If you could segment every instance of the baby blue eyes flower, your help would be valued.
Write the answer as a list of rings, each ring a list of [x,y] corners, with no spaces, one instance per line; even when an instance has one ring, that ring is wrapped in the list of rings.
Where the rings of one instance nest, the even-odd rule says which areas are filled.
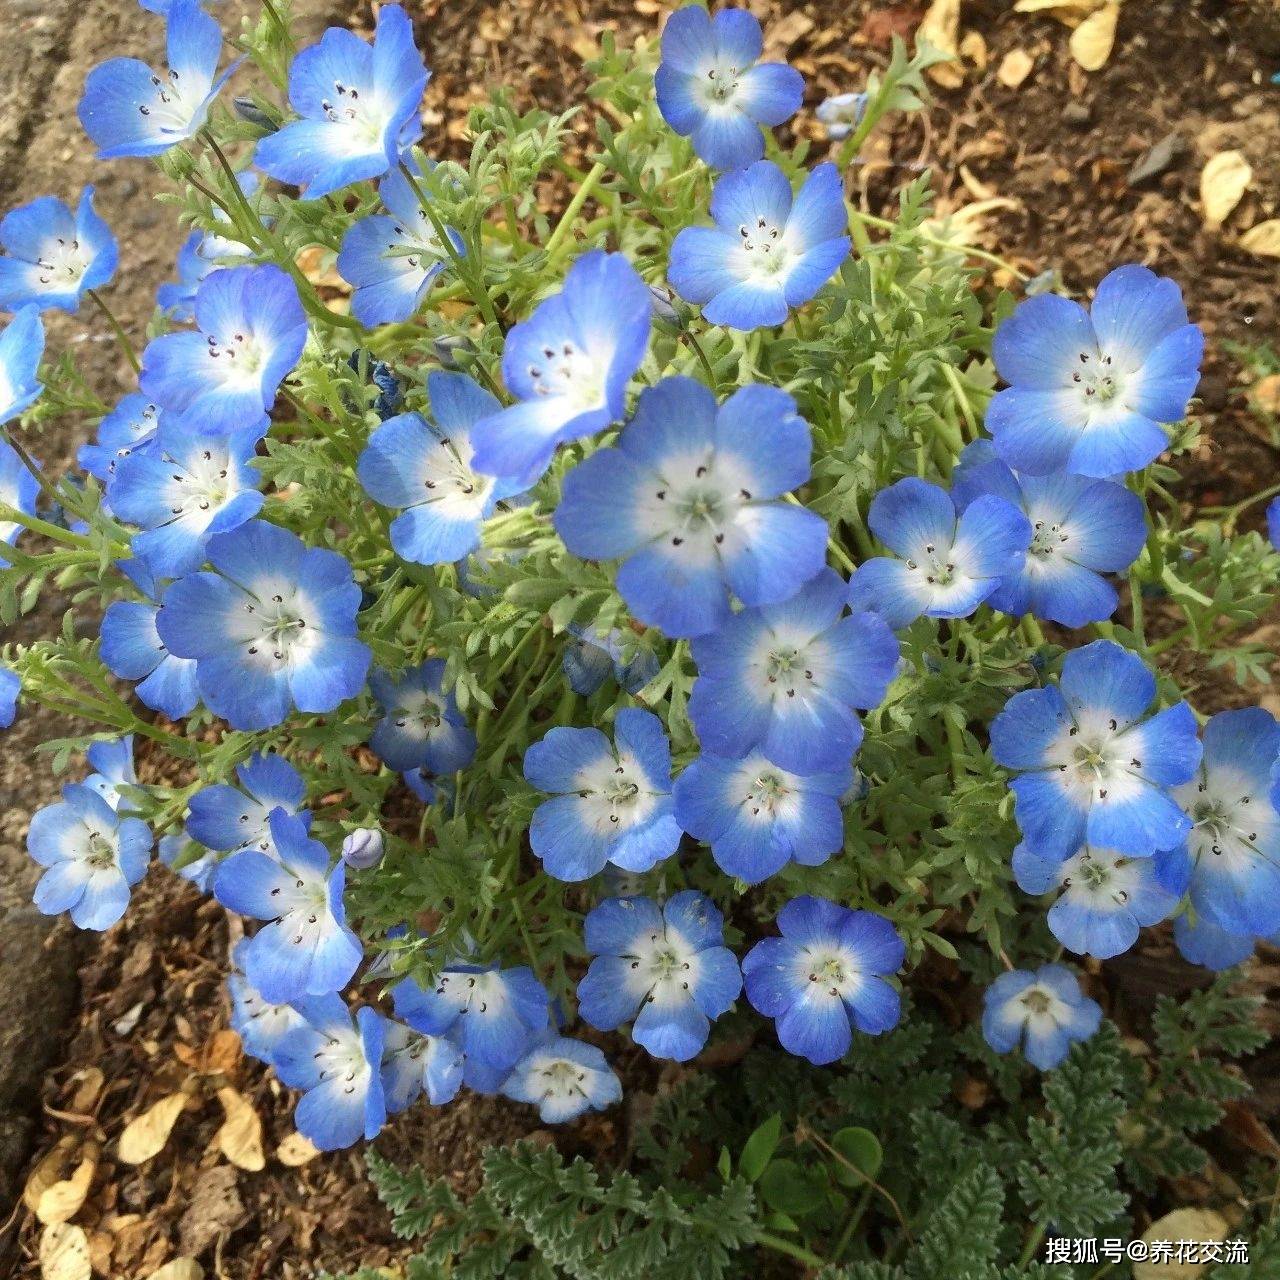
[[[33,859],[46,869],[35,889],[34,904],[40,912],[51,916],[67,911],[78,928],[102,931],[119,921],[129,903],[131,887],[145,875],[152,847],[152,832],[142,820],[119,813],[92,787],[72,783],[64,788],[62,802],[40,809],[32,818],[26,844]]]
[[[1169,791],[1192,779],[1202,753],[1192,711],[1184,701],[1144,719],[1156,695],[1156,678],[1138,657],[1110,641],[1100,640],[1066,654],[1059,683],[1014,694],[990,726],[991,750],[996,762],[1018,773],[1009,784],[1016,797],[1016,816],[1027,846],[1041,858],[1063,861],[1086,844],[1132,857],[1146,857],[1179,844],[1193,827]]]
[[[384,851],[384,843],[382,833],[374,829],[359,828],[349,833],[344,839],[341,848],[341,856],[348,866],[355,870],[370,870],[381,862]]]
[[[952,496],[938,486],[909,476],[877,494],[869,506],[868,526],[897,558],[876,557],[860,565],[850,582],[849,599],[853,609],[878,613],[891,628],[902,628],[922,615],[933,617],[965,617],[991,598],[1005,579],[1021,574],[1033,532],[1031,522],[1015,505],[991,493],[976,498],[959,514]]]
[[[900,1017],[900,994],[885,978],[899,969],[905,956],[905,946],[890,921],[872,912],[848,909],[821,898],[802,896],[789,901],[778,914],[777,923],[782,936],[763,939],[744,958],[742,966],[748,1000],[763,1016],[775,1019],[778,1038],[787,1051],[820,1066],[840,1059],[850,1049],[853,1029],[875,1035],[896,1027]]]
[[[628,871],[645,872],[676,851],[682,832],[672,814],[670,746],[659,718],[647,711],[629,707],[616,714],[614,744],[598,729],[555,727],[526,750],[523,774],[533,787],[554,796],[536,808],[529,829],[530,846],[549,874],[564,881],[582,881],[602,871],[609,862]]]
[[[1182,889],[1172,887],[1179,879],[1185,885],[1185,858],[1177,851],[1158,853],[1152,858],[1129,858],[1111,851],[1085,847],[1064,862],[1035,856],[1024,843],[1013,852],[1012,867],[1020,888],[1034,896],[1061,888],[1061,892],[1047,916],[1050,931],[1068,950],[1106,960],[1127,951],[1137,939],[1141,928],[1169,918],[1178,904]]]
[[[848,220],[839,173],[831,163],[815,168],[794,198],[788,179],[774,163],[760,160],[745,169],[724,175],[715,186],[709,207],[716,226],[681,229],[672,246],[667,278],[684,300],[702,305],[705,321],[745,331],[785,323],[790,309],[810,300],[849,256]]]
[[[455,1098],[464,1082],[464,1056],[460,1047],[446,1036],[427,1036],[399,1022],[387,1021],[381,1076],[388,1113],[404,1111],[425,1091],[432,1106],[442,1105]]]
[[[153,448],[131,454],[118,465],[109,493],[113,515],[142,529],[132,540],[132,549],[156,577],[177,577],[195,570],[204,562],[204,550],[210,537],[239,527],[258,513],[265,501],[258,489],[260,475],[250,464],[268,424],[265,418],[229,434],[207,431],[192,418],[169,421],[160,429]]]
[[[443,680],[446,664],[443,659],[430,659],[396,677],[377,668],[370,677],[370,689],[384,712],[370,739],[370,747],[388,766],[401,772],[422,768],[434,774],[449,774],[467,766],[474,757],[477,743],[473,732],[462,719],[453,692],[444,693]]]
[[[217,267],[232,265],[251,257],[254,251],[251,247],[216,231],[204,231],[197,229],[191,233],[179,252],[177,263],[179,279],[177,283],[162,284],[157,291],[157,304],[175,320],[190,322],[194,317],[195,299],[201,284]],[[252,196],[259,186],[258,175],[250,169],[237,174],[238,185],[246,196]],[[216,223],[230,228],[230,219],[224,210],[216,206],[212,210],[212,218]]]
[[[1098,1030],[1102,1014],[1100,1006],[1081,992],[1076,977],[1069,969],[1057,964],[1046,964],[1037,971],[1015,970],[1000,975],[987,990],[984,1003],[983,1034],[989,1045],[998,1053],[1005,1054],[1020,1046],[1028,1061],[1041,1070],[1049,1070],[1059,1065],[1066,1057],[1073,1042],[1086,1040]]]
[[[352,314],[366,327],[406,321],[415,315],[432,284],[451,257],[406,175],[393,169],[379,183],[379,196],[388,213],[369,216],[352,224],[344,236],[336,265],[341,276],[354,287],[351,305]],[[467,252],[460,234],[446,228],[452,248],[460,256]]]
[[[1034,475],[1059,470],[1102,478],[1148,466],[1169,444],[1161,424],[1181,420],[1198,382],[1204,339],[1199,328],[1189,323],[1178,285],[1138,265],[1117,268],[1100,282],[1090,311],[1058,295],[1044,294],[1022,302],[996,332],[992,350],[999,375],[1010,385],[995,395],[987,410],[986,425],[1002,458],[1014,469]]]
[[[411,20],[400,5],[385,5],[379,12],[372,46],[347,29],[329,28],[317,44],[299,52],[289,73],[289,102],[301,118],[260,140],[255,151],[255,164],[275,179],[301,187],[304,199],[316,199],[362,179],[376,178],[395,168],[402,152],[422,134],[418,110],[429,74],[414,43]]]
[[[295,534],[256,519],[228,533],[212,536],[205,551],[214,571],[203,571],[178,579],[166,591],[156,625],[161,639],[175,656],[195,659],[201,696],[209,709],[238,729],[259,729],[281,723],[294,707],[305,713],[329,712],[362,689],[372,654],[356,637],[360,592],[346,559],[327,549],[306,547]]]
[[[1269,539],[1273,547],[1280,550],[1280,496],[1270,502],[1266,509],[1266,519]]]
[[[163,416],[157,404],[139,391],[123,397],[117,406],[99,424],[96,443],[81,446],[77,455],[79,465],[107,486],[120,463],[134,452],[148,448],[153,442]]]
[[[35,376],[44,350],[45,336],[38,308],[29,305],[20,309],[0,334],[0,424],[18,416],[38,398],[44,388]],[[11,478],[11,465],[5,457],[13,451],[4,441],[0,441],[0,497],[12,506],[13,482]]]
[[[763,41],[759,20],[745,9],[726,9],[711,17],[704,8],[690,5],[675,12],[664,27],[661,43],[662,61],[654,78],[659,109],[668,125],[679,134],[690,137],[695,151],[709,166],[734,170],[760,159],[764,153],[763,126],[780,125],[794,115],[802,103],[804,83],[800,73],[783,63],[760,63]]]
[[[391,545],[400,558],[417,564],[440,564],[458,561],[480,547],[482,522],[493,513],[498,501],[523,490],[525,484],[478,473],[472,466],[472,430],[477,421],[501,410],[497,400],[465,374],[435,371],[426,378],[431,406],[431,421],[413,412],[393,417],[374,430],[358,463],[358,474],[365,491],[380,504],[403,511],[390,526]]]
[[[126,794],[126,788],[138,785],[134,762],[134,738],[131,734],[112,740],[99,740],[90,744],[85,753],[87,762],[94,772],[84,779],[83,785],[97,793],[114,811],[127,812],[134,807]]]
[[[622,1099],[621,1084],[599,1048],[565,1037],[549,1035],[518,1062],[502,1086],[504,1096],[536,1106],[541,1121],[550,1124],[567,1122],[591,1110],[604,1110]]]
[[[256,753],[235,769],[240,786],[216,783],[197,792],[190,798],[185,830],[191,839],[212,850],[226,853],[253,849],[273,859],[279,858],[270,823],[271,813],[278,809],[291,816],[297,816],[306,830],[310,828],[311,814],[300,810],[306,795],[305,782],[295,768],[280,756]]]
[[[349,1147],[361,1138],[374,1139],[386,1121],[387,1111],[381,1076],[387,1020],[370,1007],[358,1009],[354,1020],[340,996],[330,994],[297,1001],[304,1025],[286,1034],[275,1049],[272,1063],[280,1080],[289,1087],[304,1091],[293,1116],[298,1130],[320,1150],[335,1150]]]
[[[1189,914],[1183,914],[1174,921],[1174,940],[1180,954],[1187,962],[1204,967],[1214,972],[1220,972],[1240,964],[1253,953],[1256,941],[1253,935],[1230,932],[1214,924],[1204,917],[1198,917],[1193,924]],[[1278,939],[1274,937],[1267,940],[1275,946]]]
[[[611,674],[620,688],[629,693],[636,693],[656,677],[660,668],[657,655],[650,649],[639,649],[631,662],[623,662],[622,635],[615,629],[603,636],[592,628],[573,623],[567,629],[570,633],[562,657],[562,668],[570,688],[580,696],[589,697],[600,689]]]
[[[346,865],[339,858],[330,870],[328,853],[322,845],[308,837],[306,822],[277,808],[268,819],[276,857],[254,849],[240,849],[221,862],[213,878],[213,894],[223,906],[242,915],[268,922],[249,940],[244,952],[244,972],[249,982],[268,1000],[277,1003],[339,991],[353,975],[363,954],[359,940],[346,925],[343,898]]]
[[[239,1034],[245,1053],[268,1064],[273,1062],[284,1037],[307,1024],[302,1015],[289,1003],[272,1003],[265,1000],[244,975],[243,966],[248,939],[240,939],[232,953],[232,971],[226,981],[231,1000],[230,1027]]]
[[[775,604],[792,596],[824,566],[827,534],[826,522],[812,512],[779,499],[807,481],[810,473],[810,432],[790,396],[773,386],[747,385],[718,407],[711,391],[690,378],[672,376],[641,393],[635,415],[613,448],[599,450],[567,474],[554,524],[569,550],[584,559],[622,559],[617,587],[636,618],[676,638],[707,634],[730,620],[730,592],[749,606]]]
[[[1118,603],[1118,594],[1100,573],[1125,571],[1136,559],[1147,537],[1142,499],[1118,483],[1059,472],[1045,476],[1019,476],[999,459],[990,441],[972,442],[961,455],[952,479],[953,493],[961,511],[986,494],[1002,498],[1021,509],[1033,526],[1031,543],[1021,569],[1003,580],[986,601],[992,607],[1017,617],[1028,613],[1074,628],[1111,617]]]
[[[27,515],[34,515],[39,488],[39,482],[13,448],[4,440],[0,438],[0,504]],[[0,518],[0,546],[14,544],[25,527],[17,522]],[[7,567],[11,562],[0,552],[0,569]]]
[[[196,330],[165,334],[153,340],[143,352],[139,386],[145,394],[166,410],[187,414],[210,433],[227,433],[258,423],[274,404],[280,381],[297,365],[307,338],[306,317],[293,282],[282,269],[270,264],[214,270],[200,285],[194,303]]]
[[[18,700],[21,689],[21,677],[7,666],[0,665],[0,729],[6,729],[12,726],[16,717]]]
[[[161,74],[135,58],[114,58],[90,71],[78,109],[79,119],[102,159],[155,156],[194,136],[204,125],[211,102],[240,62],[234,62],[215,79],[223,38],[217,22],[202,10],[196,0],[173,0],[167,11],[167,69]]]
[[[94,187],[87,186],[74,213],[59,199],[43,196],[6,214],[0,221],[0,243],[6,256],[0,256],[0,308],[13,311],[30,304],[40,309],[58,308],[73,314],[79,308],[83,292],[106,285],[114,275],[118,260],[117,246],[109,229],[93,208]]]
[[[596,906],[583,921],[586,950],[595,957],[577,990],[581,1018],[599,1030],[611,1030],[634,1018],[633,1039],[655,1057],[687,1062],[705,1046],[712,1021],[728,1011],[743,985],[736,957],[723,944],[723,918],[708,898],[694,890],[674,894],[661,909],[649,899],[638,897],[610,898]]]
[[[847,584],[832,570],[824,569],[787,602],[741,611],[715,632],[692,640],[692,654],[699,670],[689,702],[689,713],[704,751],[723,758],[738,758],[757,747],[769,761],[793,773],[808,774],[845,768],[862,740],[862,727],[855,710],[879,706],[893,677],[900,653],[897,640],[879,616],[863,613],[843,617]]]
[[[868,104],[868,94],[864,92],[848,92],[829,97],[819,104],[815,111],[816,118],[825,125],[829,139],[840,141],[848,137],[861,122]]]
[[[504,381],[519,402],[477,422],[472,433],[475,469],[490,475],[520,477],[530,485],[548,466],[557,444],[597,432],[623,416],[627,382],[645,357],[652,321],[651,295],[623,254],[591,252],[578,259],[568,273],[561,291],[541,302],[529,319],[514,326],[506,337],[502,364]]]

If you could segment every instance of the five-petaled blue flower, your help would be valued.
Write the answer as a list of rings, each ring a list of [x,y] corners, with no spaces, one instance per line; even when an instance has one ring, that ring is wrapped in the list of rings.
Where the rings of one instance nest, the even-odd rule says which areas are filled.
[[[645,390],[616,447],[598,450],[568,474],[554,524],[569,550],[585,559],[622,559],[617,588],[637,618],[675,637],[704,635],[730,619],[730,592],[749,606],[773,604],[791,597],[823,568],[828,528],[820,516],[780,498],[809,479],[811,444],[809,425],[797,415],[793,399],[776,387],[752,384],[739,389],[719,408],[712,392],[691,378],[671,377]]]
[[[82,785],[96,792],[112,809],[124,813],[134,808],[126,789],[138,785],[134,760],[134,739],[132,734],[113,739],[99,739],[88,746],[85,753],[87,762],[94,772],[85,778]]]
[[[134,392],[122,398],[116,407],[100,421],[95,443],[82,445],[77,454],[78,465],[109,487],[119,463],[136,451],[148,449],[154,440],[163,416],[157,404],[141,392]]]
[[[185,830],[191,838],[209,849],[224,853],[254,849],[271,858],[279,859],[270,824],[270,814],[277,809],[298,817],[309,831],[312,813],[301,809],[306,795],[306,785],[300,774],[288,761],[277,755],[256,753],[246,761],[236,766],[239,787],[221,782],[204,788],[191,796]]]
[[[434,774],[449,774],[467,766],[474,757],[477,743],[475,735],[462,718],[452,689],[446,693],[443,688],[446,661],[435,657],[396,676],[376,668],[369,679],[371,691],[384,712],[370,739],[370,747],[388,766],[401,772],[422,768]]]
[[[429,1036],[398,1022],[388,1020],[381,1067],[381,1077],[388,1113],[397,1113],[406,1109],[425,1091],[431,1105],[444,1105],[456,1096],[464,1081],[464,1056],[459,1046],[446,1036]]]
[[[296,1002],[304,1024],[285,1035],[276,1047],[271,1062],[283,1084],[304,1091],[294,1113],[296,1128],[320,1150],[335,1150],[351,1146],[361,1138],[373,1139],[386,1121],[387,1111],[381,1075],[387,1020],[369,1006],[360,1008],[353,1019],[347,1006],[337,994],[328,994]]]
[[[745,169],[724,175],[714,187],[710,208],[716,227],[689,227],[680,231],[672,245],[668,273],[671,285],[685,301],[702,304],[705,321],[741,330],[784,324],[790,309],[809,301],[849,255],[848,221],[840,176],[834,165],[824,163],[813,170],[793,200],[790,181],[774,163],[760,160]]]
[[[972,442],[962,453],[952,478],[953,497],[962,511],[985,495],[997,495],[1021,509],[1032,524],[1032,539],[1021,569],[1002,580],[986,602],[992,607],[1017,617],[1028,613],[1074,628],[1110,617],[1119,603],[1115,588],[1100,574],[1126,570],[1140,554],[1147,533],[1142,499],[1121,484],[1063,472],[1043,476],[1017,475],[999,458],[990,440]]]
[[[746,993],[751,1004],[764,1016],[775,1019],[778,1037],[785,1050],[820,1066],[837,1060],[850,1049],[853,1029],[876,1035],[895,1027],[900,1017],[900,993],[885,979],[902,965],[906,947],[891,923],[873,912],[848,909],[822,898],[803,896],[789,901],[778,914],[777,923],[782,936],[763,939],[742,960]]]
[[[1060,470],[1102,478],[1145,467],[1167,447],[1168,437],[1160,424],[1181,420],[1198,381],[1204,338],[1199,328],[1189,323],[1178,285],[1140,265],[1116,268],[1100,282],[1090,311],[1058,295],[1044,294],[1024,300],[997,330],[992,347],[997,370],[1010,387],[998,392],[987,407],[986,424],[1002,457],[1012,468],[1033,475]]]
[[[232,951],[232,971],[226,980],[231,1002],[230,1027],[239,1034],[244,1052],[265,1063],[273,1063],[281,1043],[288,1034],[306,1025],[303,1015],[289,1003],[273,1003],[265,1000],[244,974],[243,967],[248,940],[242,938]]]
[[[840,141],[848,137],[862,121],[869,100],[867,92],[847,92],[826,98],[815,110],[815,116],[826,128],[828,137],[834,141]]]
[[[118,812],[93,787],[71,783],[63,788],[63,801],[40,809],[32,818],[27,839],[28,852],[45,871],[35,889],[34,904],[44,914],[55,915],[68,910],[72,920],[80,929],[105,930],[122,918],[129,901],[131,888],[146,873],[152,846],[152,832],[142,820]]]
[[[0,221],[0,243],[5,253],[0,258],[0,308],[13,311],[30,304],[40,309],[58,308],[71,313],[78,311],[83,293],[109,283],[118,263],[118,248],[109,228],[93,208],[94,187],[87,186],[74,213],[59,199],[43,196],[6,214]]]
[[[581,881],[601,872],[608,863],[636,872],[647,871],[676,851],[682,832],[672,813],[670,747],[660,719],[649,711],[627,707],[615,716],[615,744],[596,728],[556,727],[527,749],[524,759],[524,774],[531,786],[554,796],[536,808],[529,829],[529,842],[548,874],[565,881]]]
[[[492,476],[520,477],[529,485],[547,468],[557,444],[596,432],[623,416],[627,382],[645,357],[652,320],[651,293],[622,253],[591,252],[578,259],[568,273],[561,291],[540,303],[529,319],[514,326],[506,337],[502,363],[504,382],[519,402],[475,423],[472,434],[474,468]]]
[[[345,28],[328,28],[318,43],[300,52],[289,69],[289,101],[300,117],[259,141],[255,154],[256,165],[275,179],[300,186],[305,199],[316,199],[362,179],[376,178],[395,168],[401,155],[421,134],[419,109],[429,73],[414,43],[411,19],[401,6],[392,4],[380,9],[372,45]]]
[[[21,677],[8,666],[0,664],[0,729],[6,729],[12,726],[16,717],[18,700],[21,689]]]
[[[330,711],[362,689],[372,654],[356,635],[361,592],[345,559],[331,550],[306,547],[294,533],[256,519],[209,540],[205,552],[214,572],[203,571],[178,579],[166,591],[156,623],[160,637],[173,655],[195,659],[201,696],[208,708],[238,729],[259,729],[282,723],[292,708],[313,713]]]
[[[420,564],[440,564],[458,561],[480,547],[482,522],[492,513],[498,501],[521,491],[525,484],[480,473],[472,468],[472,429],[477,421],[501,410],[498,400],[463,373],[436,371],[427,376],[431,420],[413,412],[392,417],[372,432],[358,463],[358,474],[365,491],[382,505],[403,510],[390,526],[391,545],[401,559]]]
[[[234,61],[215,79],[223,38],[217,22],[200,8],[198,0],[172,0],[167,12],[167,69],[161,74],[136,58],[115,58],[94,68],[88,75],[78,109],[79,121],[98,148],[99,159],[155,156],[194,136],[204,126],[210,104],[241,60]]]
[[[521,1058],[502,1085],[502,1091],[507,1097],[536,1106],[541,1122],[553,1124],[571,1120],[590,1110],[604,1110],[622,1099],[621,1083],[598,1047],[549,1032]]]
[[[850,582],[849,598],[852,608],[877,612],[893,629],[904,627],[923,614],[932,617],[965,617],[993,595],[1005,579],[1021,574],[1034,529],[1022,511],[1004,498],[990,493],[976,498],[959,514],[952,496],[934,484],[909,476],[878,493],[870,505],[867,524],[897,558],[877,557],[860,564]]]
[[[222,905],[239,914],[267,922],[249,941],[242,956],[245,976],[266,1000],[277,1003],[339,991],[353,975],[363,954],[360,942],[346,924],[343,899],[346,866],[340,858],[332,863],[323,845],[309,837],[305,821],[278,808],[269,815],[270,832],[275,848],[275,857],[254,848],[241,848],[220,863],[213,877],[213,894]]]
[[[0,504],[27,515],[34,515],[39,488],[39,482],[9,443],[0,437]],[[25,527],[18,522],[0,518],[0,545],[13,545]],[[0,553],[0,569],[7,567],[10,561]]]
[[[984,999],[983,1033],[988,1044],[998,1053],[1007,1053],[1020,1046],[1029,1062],[1041,1070],[1053,1069],[1065,1059],[1073,1042],[1086,1040],[1098,1030],[1102,1014],[1100,1006],[1081,992],[1077,978],[1070,970],[1060,964],[1046,964],[1037,971],[1014,970],[1003,973],[989,986]]]
[[[38,308],[29,305],[20,309],[0,334],[0,424],[18,416],[38,398],[44,387],[35,377],[44,350],[45,336]],[[0,493],[12,494],[12,482],[6,482],[7,465],[0,461]],[[5,496],[2,500],[14,506],[11,497]],[[11,452],[6,443],[5,452]]]
[[[211,536],[238,528],[257,514],[263,505],[260,474],[250,464],[268,424],[266,419],[228,433],[207,431],[194,416],[169,420],[159,429],[154,447],[134,452],[118,464],[109,492],[113,515],[142,529],[132,539],[132,549],[156,577],[174,578],[198,569],[204,561],[204,549]]]
[[[822,571],[786,602],[741,611],[715,632],[693,639],[691,650],[699,671],[689,701],[689,713],[704,751],[723,758],[738,758],[757,747],[771,762],[793,773],[808,774],[845,768],[863,739],[857,710],[878,707],[893,677],[899,657],[899,644],[882,619],[866,612],[843,617],[847,584],[830,568]]]
[[[571,623],[567,629],[569,635],[562,657],[562,668],[571,689],[580,696],[588,697],[598,691],[611,674],[624,692],[636,693],[657,676],[660,668],[658,657],[650,648],[639,648],[630,661],[625,661],[621,635],[616,628],[603,635],[590,626]]]
[[[415,315],[432,284],[451,258],[413,185],[402,171],[392,170],[379,182],[379,196],[388,213],[368,216],[353,223],[345,233],[336,265],[343,278],[353,286],[351,312],[365,327],[407,321]],[[445,228],[454,252],[460,256],[467,251],[458,232]],[[431,199],[420,179],[417,184],[424,198]],[[487,412],[495,412],[500,406],[495,405]]]
[[[1100,640],[1066,654],[1059,684],[1023,691],[1011,697],[990,727],[991,752],[997,762],[1019,774],[1009,783],[1016,797],[1016,816],[1027,846],[1041,858],[1065,860],[1086,844],[1133,857],[1144,857],[1179,844],[1192,827],[1169,791],[1193,777],[1202,756],[1193,712],[1184,701],[1144,719],[1156,695],[1156,678],[1140,658],[1110,641]]]
[[[671,896],[662,908],[645,897],[609,898],[594,908],[583,921],[586,951],[595,957],[577,990],[580,1017],[598,1030],[611,1030],[634,1018],[632,1038],[654,1056],[687,1062],[705,1046],[712,1021],[729,1010],[741,990],[742,980],[736,957],[723,944],[723,917],[707,897],[692,889]]]
[[[674,13],[664,27],[661,40],[662,60],[655,77],[657,103],[665,121],[676,133],[690,137],[696,153],[710,166],[728,170],[751,164],[765,154],[762,127],[784,124],[800,107],[805,86],[801,74],[784,63],[760,62],[764,42],[759,21],[746,9],[724,9],[712,18],[704,8],[691,4]]]
[[[161,284],[157,291],[157,304],[175,320],[189,323],[194,317],[195,300],[201,283],[217,268],[236,264],[253,256],[254,248],[216,230],[208,231],[197,229],[192,231],[180,250],[177,258],[178,282]],[[237,182],[246,197],[252,197],[259,185],[258,175],[253,170],[243,170],[237,176]],[[211,217],[216,224],[230,228],[230,216],[216,204],[211,210]]]
[[[226,433],[258,423],[274,404],[279,384],[298,362],[307,339],[307,321],[293,281],[278,266],[268,264],[215,270],[200,284],[194,303],[196,330],[165,334],[153,340],[143,352],[139,386],[163,409],[188,414],[207,431]]]
[[[1190,963],[1204,967],[1214,972],[1220,972],[1240,964],[1253,953],[1256,941],[1253,935],[1228,932],[1199,915],[1192,924],[1190,913],[1185,913],[1175,919],[1173,930],[1176,947],[1182,957]],[[1267,939],[1273,946],[1280,945],[1280,933]]]

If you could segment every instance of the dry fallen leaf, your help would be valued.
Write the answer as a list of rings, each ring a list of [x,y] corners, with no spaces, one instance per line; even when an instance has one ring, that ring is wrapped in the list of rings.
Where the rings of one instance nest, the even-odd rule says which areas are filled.
[[[996,78],[1002,84],[1011,89],[1019,87],[1027,78],[1034,66],[1034,58],[1023,49],[1015,48],[1007,53],[1002,60],[996,72]]]
[[[302,1134],[296,1132],[290,1134],[283,1139],[276,1150],[276,1158],[287,1167],[300,1167],[319,1155],[318,1149]]]
[[[132,1121],[121,1134],[118,1145],[118,1158],[125,1164],[139,1164],[152,1158],[163,1149],[175,1124],[187,1101],[187,1095],[181,1091],[165,1097]]]
[[[1280,416],[1280,374],[1266,375],[1253,385],[1250,391],[1250,399],[1257,408],[1263,412]]]
[[[1251,228],[1242,235],[1239,242],[1241,248],[1255,255],[1270,257],[1280,257],[1280,219],[1270,219]]]
[[[1154,1241],[1181,1240],[1217,1242],[1225,1239],[1230,1229],[1226,1220],[1217,1211],[1195,1208],[1181,1208],[1173,1211],[1151,1224],[1141,1238],[1148,1244]],[[1155,1262],[1134,1262],[1133,1267],[1133,1280],[1192,1280],[1202,1274],[1208,1264],[1195,1262],[1185,1263],[1162,1260]]]
[[[42,1193],[62,1178],[64,1168],[77,1144],[76,1137],[69,1135],[60,1139],[54,1147],[39,1160],[28,1177],[23,1193],[23,1202],[32,1213],[36,1213]]]
[[[54,1182],[43,1191],[39,1198],[35,1211],[40,1222],[47,1225],[70,1221],[84,1204],[97,1166],[98,1148],[92,1144],[87,1144],[79,1164],[69,1179]]]
[[[193,1258],[185,1257],[171,1260],[152,1273],[147,1280],[203,1280],[205,1269]]]
[[[39,1258],[42,1280],[90,1280],[92,1268],[87,1236],[80,1227],[67,1223],[55,1223],[46,1227],[39,1244]]]
[[[917,40],[926,40],[935,47],[956,58],[959,50],[960,0],[934,0],[917,30]],[[927,73],[935,82],[946,88],[957,88],[964,83],[964,71],[954,62],[943,62],[928,68]]]
[[[959,43],[958,50],[961,56],[967,61],[973,64],[980,73],[985,71],[989,60],[988,49],[985,39],[980,33],[974,30],[970,30],[965,32]]]
[[[1200,182],[1200,194],[1205,226],[1210,229],[1216,229],[1222,225],[1241,200],[1253,177],[1252,168],[1241,152],[1233,150],[1219,153],[1209,159],[1202,172]]]
[[[217,1096],[223,1107],[226,1117],[215,1138],[216,1144],[229,1161],[238,1168],[253,1172],[261,1171],[266,1165],[262,1142],[262,1123],[252,1104],[234,1088],[224,1087],[217,1091]]]
[[[1076,62],[1087,71],[1099,70],[1109,59],[1114,45],[1119,9],[1118,0],[1112,0],[1090,15],[1073,31],[1069,44],[1071,53]]]
[[[1106,0],[1017,0],[1014,6],[1014,12],[1028,13],[1048,11],[1058,18],[1073,13],[1081,17],[1086,16],[1101,6]]]

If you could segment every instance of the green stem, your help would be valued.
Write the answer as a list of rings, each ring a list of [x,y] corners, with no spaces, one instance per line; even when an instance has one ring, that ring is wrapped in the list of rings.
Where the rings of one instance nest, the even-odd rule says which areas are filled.
[[[869,1182],[863,1188],[851,1211],[849,1216],[832,1252],[832,1262],[837,1265],[842,1259],[852,1239],[855,1230],[862,1218],[868,1205],[874,1188]]]
[[[758,1231],[754,1238],[755,1243],[798,1260],[813,1268],[820,1269],[825,1268],[827,1264],[826,1260],[807,1249],[768,1232]]]
[[[1018,1261],[1015,1270],[1022,1270],[1028,1265],[1034,1256],[1045,1234],[1048,1224],[1044,1222],[1037,1222],[1033,1227]]]
[[[604,162],[597,162],[588,173],[569,203],[546,245],[546,252],[549,260],[554,261],[557,252],[570,234],[574,220],[592,194],[595,188],[608,169]]]
[[[96,289],[87,289],[88,295],[103,314],[119,345],[135,374],[140,373],[140,362],[132,343],[122,326]]]
[[[290,30],[272,0],[263,0],[263,4],[278,32],[288,52],[292,54],[296,47]]]
[[[1024,281],[1030,278],[1006,260],[997,255],[978,248],[943,239],[923,231],[915,227],[906,234],[916,237],[925,243],[946,251],[983,260],[1010,272],[1017,280]],[[898,224],[890,220],[868,214],[847,203],[849,215],[864,224],[891,231],[898,228]]]

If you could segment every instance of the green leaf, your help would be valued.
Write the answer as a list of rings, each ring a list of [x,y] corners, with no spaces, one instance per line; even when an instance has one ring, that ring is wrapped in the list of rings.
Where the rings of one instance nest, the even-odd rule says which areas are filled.
[[[781,1117],[779,1113],[774,1113],[750,1135],[743,1149],[739,1164],[740,1174],[750,1182],[758,1181],[777,1148],[781,1132]]]
[[[870,1130],[852,1125],[840,1130],[831,1138],[831,1144],[858,1172],[839,1162],[834,1164],[834,1173],[837,1180],[845,1187],[859,1187],[876,1178],[883,1163],[883,1149],[879,1140]],[[865,1176],[860,1178],[859,1172]]]

